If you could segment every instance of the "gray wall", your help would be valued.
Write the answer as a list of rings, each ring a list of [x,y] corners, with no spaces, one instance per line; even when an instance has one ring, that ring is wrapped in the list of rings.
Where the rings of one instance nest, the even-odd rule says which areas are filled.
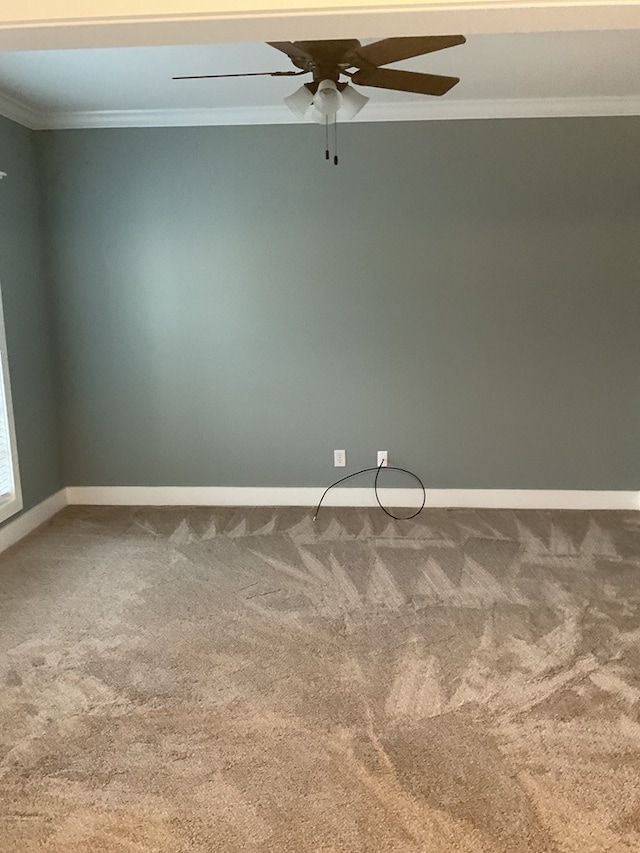
[[[24,505],[27,510],[62,487],[59,444],[54,357],[52,304],[43,266],[43,240],[36,151],[33,132],[0,117],[0,169],[9,174],[0,184],[0,274],[18,450]]]
[[[315,126],[74,131],[43,134],[52,267],[60,322],[59,346],[64,387],[64,458],[66,482],[73,485],[318,485],[343,472],[332,468],[332,448],[347,448],[350,471],[374,463],[376,449],[388,449],[392,462],[416,470],[431,487],[639,489],[640,387],[639,118],[445,122],[340,126],[341,166],[324,162],[322,129]]]

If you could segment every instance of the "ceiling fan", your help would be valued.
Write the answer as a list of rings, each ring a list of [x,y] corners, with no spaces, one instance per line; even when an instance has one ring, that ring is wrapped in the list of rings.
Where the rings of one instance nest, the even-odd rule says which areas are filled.
[[[222,74],[178,76],[173,80],[183,80],[259,76],[279,77],[312,74],[313,79],[283,100],[290,110],[300,118],[304,118],[312,106],[311,119],[326,125],[336,122],[337,117],[348,119],[355,117],[369,100],[341,77],[346,77],[355,85],[433,96],[442,96],[459,82],[459,78],[380,67],[393,63],[466,43],[463,35],[389,38],[363,46],[358,39],[283,42],[267,42],[271,46],[287,55],[298,71],[255,72]]]

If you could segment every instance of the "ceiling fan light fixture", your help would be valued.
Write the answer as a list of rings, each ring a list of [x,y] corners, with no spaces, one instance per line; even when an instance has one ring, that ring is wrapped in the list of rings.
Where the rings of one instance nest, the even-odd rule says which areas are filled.
[[[354,118],[368,102],[369,98],[363,95],[349,84],[342,90],[342,107],[340,113],[340,117],[349,120]]]
[[[330,121],[335,119],[335,115],[342,105],[342,96],[333,80],[323,80],[318,84],[318,88],[313,100],[313,104],[316,110],[324,116],[328,117]]]
[[[303,85],[291,95],[284,98],[284,102],[291,111],[299,118],[304,118],[314,98],[312,92],[308,89],[306,85]]]

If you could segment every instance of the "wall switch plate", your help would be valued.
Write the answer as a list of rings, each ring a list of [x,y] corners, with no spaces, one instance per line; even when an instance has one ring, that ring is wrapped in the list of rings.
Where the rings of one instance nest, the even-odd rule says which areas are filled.
[[[377,451],[377,466],[387,467],[388,463],[388,451]]]
[[[334,467],[346,467],[346,450],[342,449],[343,450],[334,450]]]

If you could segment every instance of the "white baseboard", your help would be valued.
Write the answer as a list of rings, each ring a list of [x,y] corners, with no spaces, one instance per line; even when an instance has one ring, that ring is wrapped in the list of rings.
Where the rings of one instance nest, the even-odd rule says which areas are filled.
[[[160,487],[128,486],[124,487],[71,487],[61,490],[0,528],[0,553],[7,549],[35,530],[67,505],[142,506],[316,506],[325,487]],[[640,510],[640,491],[456,489],[427,489],[426,508],[463,508],[597,510]],[[344,488],[332,490],[326,497],[323,505],[338,507],[375,507],[377,503],[372,488]],[[379,489],[380,499],[386,507],[418,508],[422,497],[419,489]]]
[[[129,486],[125,487],[71,487],[66,490],[68,503],[83,505],[183,506],[316,506],[325,487],[157,487]],[[565,509],[578,510],[640,510],[640,491],[558,490],[448,489],[428,489],[426,506],[445,508]],[[327,494],[323,505],[330,506],[372,507],[377,505],[372,488],[344,488],[333,490]],[[387,489],[379,489],[380,498],[386,507],[419,507],[422,493],[415,489]]]
[[[39,527],[67,505],[66,489],[59,491],[3,526],[0,530],[0,553],[4,551]]]

